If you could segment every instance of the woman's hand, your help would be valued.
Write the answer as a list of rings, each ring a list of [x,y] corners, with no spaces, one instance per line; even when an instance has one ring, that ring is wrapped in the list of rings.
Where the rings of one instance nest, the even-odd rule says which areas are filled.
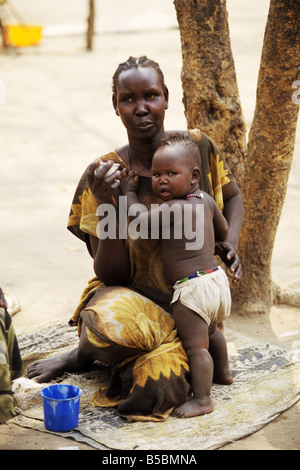
[[[215,246],[215,255],[218,255],[222,260],[229,268],[230,271],[233,275],[233,284],[239,281],[242,275],[242,266],[238,254],[236,250],[231,243],[227,241],[217,242]]]
[[[98,204],[103,203],[110,203],[116,206],[116,202],[114,196],[114,191],[119,187],[120,183],[120,179],[121,173],[119,170],[115,172],[107,177],[105,177],[108,170],[112,167],[113,163],[111,160],[105,163],[105,165],[95,173],[95,171],[100,164],[99,160],[92,163],[89,168],[87,174],[88,178],[89,186]]]
[[[122,171],[121,176],[120,188],[121,188],[123,194],[126,196],[128,192],[132,192],[136,193],[138,189],[138,181],[139,179],[137,174],[136,176],[133,170],[128,171],[125,167]]]

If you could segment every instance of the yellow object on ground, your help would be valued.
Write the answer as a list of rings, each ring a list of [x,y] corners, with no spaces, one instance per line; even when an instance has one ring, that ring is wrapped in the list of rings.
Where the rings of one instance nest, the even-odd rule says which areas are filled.
[[[3,32],[4,40],[7,46],[23,47],[30,46],[38,45],[41,39],[42,35],[42,26],[27,25],[23,25],[3,25]]]

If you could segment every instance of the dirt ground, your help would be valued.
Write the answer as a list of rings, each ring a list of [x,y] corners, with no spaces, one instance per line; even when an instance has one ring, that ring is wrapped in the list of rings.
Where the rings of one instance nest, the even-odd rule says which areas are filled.
[[[85,21],[87,14],[87,1],[73,0],[71,12],[67,1],[45,0],[42,7],[36,7],[35,0],[15,0],[13,4],[26,23],[41,24],[44,28],[44,35],[39,47],[0,51],[0,170],[1,177],[0,190],[0,243],[1,249],[0,284],[4,291],[18,298],[22,308],[12,319],[17,333],[31,326],[71,316],[89,277],[93,276],[91,260],[83,244],[66,230],[67,217],[78,179],[88,164],[98,155],[111,150],[126,140],[125,132],[111,105],[111,77],[117,65],[129,56],[146,54],[161,64],[170,93],[170,104],[166,119],[166,129],[186,128],[186,124],[183,110],[180,78],[181,62],[180,41],[173,1],[152,0],[150,8],[146,0],[102,0],[97,11],[97,23],[94,50],[88,54],[85,50]],[[232,44],[242,105],[247,126],[251,124],[255,103],[255,90],[268,3],[255,0],[246,5],[236,0],[228,0],[228,6]],[[273,255],[273,275],[283,285],[300,286],[300,251],[294,253],[300,227],[299,213],[300,135],[298,128],[294,157],[285,204],[278,230]],[[274,306],[269,315],[247,317],[234,315],[226,323],[231,328],[267,342],[272,341],[291,349],[300,347],[300,309],[284,306]],[[299,422],[300,408],[299,402],[256,433],[223,447],[224,450],[300,450]],[[86,445],[46,433],[42,433],[19,427],[13,424],[0,425],[0,450],[32,450],[68,448],[91,449]]]

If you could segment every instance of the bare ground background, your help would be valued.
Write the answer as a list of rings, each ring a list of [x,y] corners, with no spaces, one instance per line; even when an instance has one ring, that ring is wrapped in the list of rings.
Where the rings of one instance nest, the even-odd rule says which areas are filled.
[[[80,176],[86,167],[95,157],[118,146],[126,140],[125,132],[111,105],[111,78],[116,66],[130,55],[147,55],[160,63],[170,92],[170,104],[166,119],[166,129],[186,128],[180,79],[181,63],[180,39],[172,0],[152,0],[151,4],[143,0],[102,0],[96,3],[96,33],[93,52],[85,52],[85,34],[88,5],[87,0],[57,1],[14,0],[13,5],[26,24],[41,24],[44,28],[44,35],[39,47],[0,52],[0,80],[5,89],[5,104],[0,104],[0,284],[3,289],[20,300],[23,309],[12,318],[17,332],[54,319],[69,318],[75,308],[88,279],[93,274],[91,260],[83,244],[66,230],[67,218],[73,194]],[[235,0],[227,0],[232,43],[243,111],[249,129],[255,105],[256,83],[264,31],[269,4],[268,0],[254,0],[246,3]],[[294,157],[285,204],[277,234],[273,258],[273,276],[284,285],[300,286],[300,251],[296,248],[299,240],[300,148],[300,135],[298,130]],[[230,327],[265,341],[274,341],[288,348],[300,347],[300,309],[274,306],[269,315],[244,317],[232,316],[227,323]],[[300,408],[299,403],[259,431],[223,448],[230,450],[283,450],[300,448],[299,424]],[[0,426],[0,449],[53,449],[75,445],[83,450],[89,446],[48,434],[33,431],[10,424]],[[20,20],[15,13],[14,22]]]

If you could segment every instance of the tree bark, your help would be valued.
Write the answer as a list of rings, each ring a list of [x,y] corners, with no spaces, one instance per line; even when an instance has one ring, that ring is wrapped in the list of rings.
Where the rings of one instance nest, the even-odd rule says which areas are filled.
[[[174,0],[180,30],[183,64],[181,73],[183,92],[183,100],[188,128],[199,128],[205,133],[214,139],[222,151],[239,184],[242,185],[244,168],[243,167],[246,150],[246,128],[240,102],[228,25],[228,18],[225,0],[201,0],[196,1],[186,0]]]
[[[257,99],[253,121],[250,129],[244,181],[242,189],[245,208],[245,217],[239,245],[243,266],[243,277],[235,294],[235,303],[243,307],[243,311],[267,312],[280,293],[271,280],[271,262],[276,233],[286,193],[289,174],[293,155],[299,106],[295,105],[292,100],[292,85],[295,80],[300,78],[300,57],[299,26],[300,4],[298,0],[271,0],[265,32],[257,89]]]
[[[239,248],[243,269],[243,278],[233,290],[234,307],[241,313],[255,312],[267,313],[273,302],[288,298],[271,280],[271,262],[275,237],[285,197],[294,148],[298,111],[298,107],[292,100],[292,83],[299,78],[300,55],[299,28],[300,4],[299,0],[271,0],[265,33],[257,89],[257,99],[255,112],[249,135],[248,148],[246,144],[246,128],[241,109],[234,65],[231,48],[227,14],[225,0],[174,0],[180,30],[183,62],[182,73],[183,99],[188,127],[198,127],[215,140],[223,152],[242,192],[245,209],[245,217],[241,235]]]

